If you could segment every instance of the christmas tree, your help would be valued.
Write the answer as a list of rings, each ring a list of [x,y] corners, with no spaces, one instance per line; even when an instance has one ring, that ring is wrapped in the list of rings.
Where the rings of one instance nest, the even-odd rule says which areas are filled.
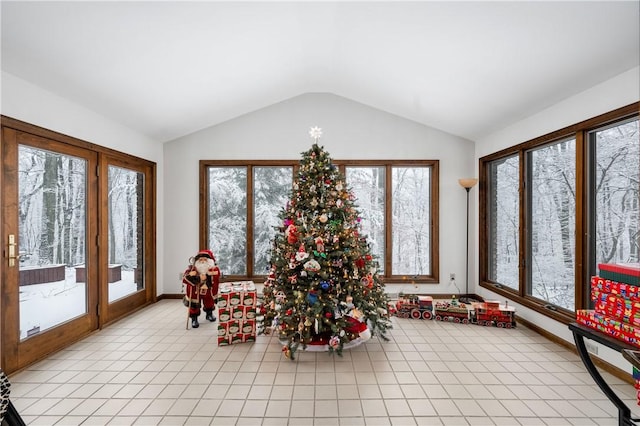
[[[281,225],[277,227],[273,242],[271,262],[272,267],[263,289],[262,319],[259,332],[276,334],[283,343],[283,353],[294,360],[296,351],[301,347],[306,350],[326,350],[341,354],[343,349],[355,346],[377,335],[386,340],[385,331],[391,327],[387,311],[388,299],[377,273],[377,262],[370,253],[366,237],[360,233],[360,219],[353,194],[347,187],[343,176],[323,147],[317,144],[322,131],[315,126],[310,132],[314,142],[310,150],[303,153],[298,172],[294,180],[292,194],[287,205],[280,213]]]

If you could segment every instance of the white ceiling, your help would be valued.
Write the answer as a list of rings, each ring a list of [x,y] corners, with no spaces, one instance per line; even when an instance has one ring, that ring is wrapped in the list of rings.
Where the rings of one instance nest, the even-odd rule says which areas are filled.
[[[2,0],[2,70],[69,99],[151,137],[164,142],[307,92],[330,92],[474,141],[570,96],[639,65],[640,60],[639,1],[500,2],[206,2],[10,2]]]

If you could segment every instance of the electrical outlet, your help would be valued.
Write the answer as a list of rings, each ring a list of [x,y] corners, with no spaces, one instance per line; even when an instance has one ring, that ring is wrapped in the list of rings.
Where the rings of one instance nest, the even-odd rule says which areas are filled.
[[[450,273],[450,280],[452,281],[456,279],[455,273]]]
[[[591,354],[597,355],[598,353],[598,346],[595,344],[590,342],[586,342],[585,340],[585,346],[588,352],[593,353]]]

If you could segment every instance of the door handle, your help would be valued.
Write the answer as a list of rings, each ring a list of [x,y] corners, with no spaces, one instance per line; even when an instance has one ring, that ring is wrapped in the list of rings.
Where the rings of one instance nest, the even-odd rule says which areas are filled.
[[[16,260],[19,259],[19,255],[16,254],[16,250],[17,244],[15,241],[15,235],[11,233],[8,237],[8,266],[11,267],[15,266]]]

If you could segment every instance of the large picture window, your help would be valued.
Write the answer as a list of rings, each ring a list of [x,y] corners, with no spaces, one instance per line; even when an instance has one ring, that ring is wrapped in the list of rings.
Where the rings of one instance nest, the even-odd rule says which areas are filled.
[[[575,318],[575,310],[589,308],[589,292],[590,278],[598,273],[597,264],[602,263],[638,262],[640,239],[640,141],[638,125],[638,103],[620,109],[487,156],[480,159],[481,192],[480,197],[480,285],[558,320],[568,322]]]
[[[356,198],[356,205],[360,213],[362,230],[379,265],[380,276],[384,279],[403,280],[410,279],[417,282],[438,282],[438,198],[438,162],[429,160],[391,161],[334,160],[345,176],[346,182]],[[278,214],[290,198],[297,161],[210,161],[202,160],[201,165],[204,187],[202,193],[206,198],[202,212],[201,244],[216,252],[220,266],[228,277],[253,279],[267,274],[271,252],[271,244],[279,219]]]
[[[589,133],[588,141],[593,160],[590,164],[591,180],[589,187],[592,207],[592,228],[589,234],[595,236],[590,242],[593,254],[589,270],[596,272],[599,263],[615,263],[638,262],[640,246],[640,159],[639,122],[637,117],[626,121],[597,129]]]
[[[392,238],[393,242],[392,253],[392,271],[394,275],[427,276],[431,275],[431,264],[429,255],[431,242],[430,219],[430,167],[392,167]]]
[[[556,306],[571,310],[575,310],[575,217],[576,213],[575,184],[576,158],[575,139],[568,139],[526,151],[526,182],[531,182],[528,186],[526,207],[528,228],[527,241],[527,259],[530,266],[527,270],[527,294]]]

